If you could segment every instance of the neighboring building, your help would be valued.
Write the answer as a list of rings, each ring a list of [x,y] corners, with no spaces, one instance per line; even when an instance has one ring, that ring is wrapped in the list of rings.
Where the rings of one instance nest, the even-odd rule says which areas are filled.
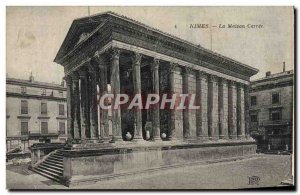
[[[272,74],[271,72],[267,72],[265,77],[251,82],[250,95],[250,127],[251,135],[257,140],[258,148],[262,149],[277,150],[291,150],[292,143],[293,115],[293,92],[294,74],[293,70]]]
[[[10,78],[6,78],[6,135],[7,151],[20,147],[22,148],[22,151],[26,151],[32,143],[41,142],[65,142],[67,131],[66,133],[67,126],[66,122],[67,118],[66,97],[66,90],[63,81],[61,85],[34,81],[33,75],[29,80],[25,80]]]

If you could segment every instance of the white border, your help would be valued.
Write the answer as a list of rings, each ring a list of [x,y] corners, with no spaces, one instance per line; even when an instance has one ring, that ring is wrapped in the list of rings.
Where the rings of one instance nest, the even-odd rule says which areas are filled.
[[[5,93],[6,89],[5,83],[6,71],[5,66],[6,68],[6,52],[5,48],[6,42],[6,27],[5,29],[6,21],[6,6],[29,6],[33,5],[38,6],[47,6],[52,5],[59,6],[66,5],[73,6],[78,5],[85,6],[89,5],[100,6],[107,6],[111,5],[118,6],[138,6],[136,5],[143,6],[188,6],[237,6],[289,6],[293,5],[297,7],[299,13],[300,1],[298,0],[287,0],[283,1],[279,0],[267,0],[263,1],[259,0],[253,0],[245,2],[246,1],[230,0],[225,1],[223,0],[212,0],[200,1],[196,2],[195,0],[153,0],[149,1],[129,0],[104,0],[99,1],[93,0],[54,0],[48,1],[26,0],[28,1],[20,0],[3,0],[0,1],[1,9],[1,18],[0,23],[1,31],[0,35],[1,45],[0,59],[2,60],[2,64],[0,72],[2,82],[0,82],[0,98],[1,98],[0,102],[2,113],[0,110],[0,117],[2,120],[0,124],[2,146],[5,146],[5,105],[6,97]],[[5,164],[5,147],[2,147],[1,150],[2,157],[1,164],[1,174],[3,176],[0,189],[1,189],[1,194],[6,194],[10,193],[6,189],[6,184],[4,176],[6,175]],[[270,193],[274,193],[272,192],[260,192],[261,194]],[[297,81],[297,91],[299,91],[299,84]],[[87,194],[84,192],[77,192],[77,194]],[[297,25],[299,28],[299,17],[297,21]],[[297,116],[297,122],[299,122],[299,113]],[[151,193],[159,194],[163,192],[153,192]],[[297,134],[297,138],[299,141],[299,131]],[[296,156],[299,154],[299,148],[298,148]],[[102,194],[107,194],[107,192],[99,192]],[[298,49],[296,54],[298,57],[299,51]],[[16,194],[25,193],[23,192],[13,193]],[[299,37],[299,29],[297,35],[295,35]],[[298,170],[299,168],[299,158],[298,160]],[[296,74],[298,75],[299,67]],[[172,194],[175,192],[167,192]],[[61,193],[60,191],[55,193]],[[298,112],[295,110],[296,114]],[[37,193],[41,194],[42,192]],[[299,180],[299,174],[298,177]]]

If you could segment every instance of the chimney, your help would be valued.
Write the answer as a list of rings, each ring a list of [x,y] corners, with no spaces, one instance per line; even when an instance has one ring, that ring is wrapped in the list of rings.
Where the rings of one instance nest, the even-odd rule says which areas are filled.
[[[285,62],[283,62],[283,72],[285,72]]]
[[[31,74],[29,78],[29,81],[32,82],[34,81],[34,78],[31,71]]]
[[[271,74],[271,72],[269,71],[267,72],[266,73],[266,77],[269,77]]]

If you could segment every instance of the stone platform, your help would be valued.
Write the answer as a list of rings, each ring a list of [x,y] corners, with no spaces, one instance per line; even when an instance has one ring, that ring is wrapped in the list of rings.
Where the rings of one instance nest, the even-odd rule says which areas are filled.
[[[76,185],[87,182],[93,182],[105,179],[108,179],[120,176],[124,176],[136,173],[148,171],[157,171],[171,167],[178,166],[182,166],[199,162],[211,160],[223,159],[250,156],[256,153],[256,145],[254,140],[219,140],[217,141],[208,141],[200,143],[189,141],[188,143],[183,141],[169,141],[151,142],[147,141],[137,142],[104,143],[77,144],[60,151],[63,155],[63,183],[68,186],[72,185]]]

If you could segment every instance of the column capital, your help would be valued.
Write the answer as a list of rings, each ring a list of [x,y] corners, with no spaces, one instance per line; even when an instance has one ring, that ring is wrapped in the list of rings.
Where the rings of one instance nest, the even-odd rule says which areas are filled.
[[[176,63],[170,62],[170,66],[169,67],[171,72],[174,72],[179,65]]]
[[[222,85],[227,82],[227,79],[223,78],[224,77],[219,77],[218,80],[219,84],[223,84]]]
[[[107,57],[103,55],[99,54],[95,54],[93,58],[91,58],[95,60],[93,61],[96,61],[98,66],[101,68],[101,66],[105,66],[107,63],[108,65],[109,59],[107,59]]]
[[[153,62],[151,65],[153,69],[158,69],[159,68],[160,60],[160,59],[155,58],[154,57]]]
[[[77,70],[79,77],[80,78],[86,78],[87,76],[87,69],[85,67],[81,67]]]
[[[209,75],[209,82],[218,82],[218,79],[219,77],[215,75]]]
[[[196,79],[201,80],[204,78],[202,77],[206,77],[209,75],[207,73],[201,70],[196,70]]]
[[[69,74],[67,77],[66,75],[63,79],[66,81],[67,85],[70,85],[72,81],[72,78]]]
[[[236,81],[228,80],[228,85],[232,86],[236,85]]]
[[[191,74],[193,71],[193,69],[189,67],[183,67],[182,71],[183,69],[183,74]]]
[[[111,59],[115,58],[119,58],[121,53],[121,50],[119,48],[113,47],[112,49],[111,47],[110,53]]]
[[[239,89],[241,89],[243,84],[238,82],[236,82],[236,87]]]
[[[142,54],[138,53],[135,52],[131,57],[132,57],[132,61],[134,65],[140,65],[141,63],[142,58]]]
[[[72,81],[78,81],[79,79],[79,73],[76,71],[75,71],[71,73]]]

